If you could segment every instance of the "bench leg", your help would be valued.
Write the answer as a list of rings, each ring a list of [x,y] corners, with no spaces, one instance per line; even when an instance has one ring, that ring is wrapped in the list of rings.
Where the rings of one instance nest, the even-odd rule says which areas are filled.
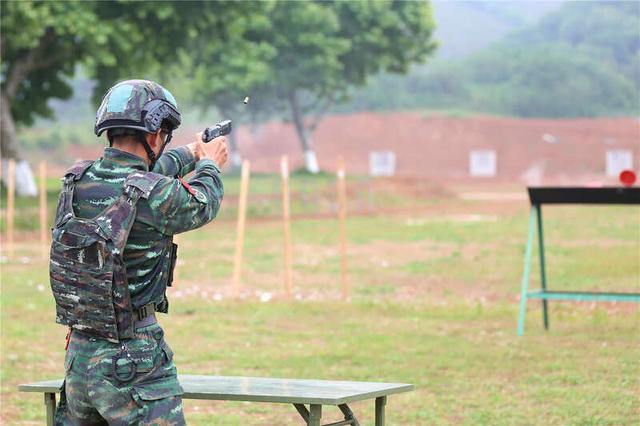
[[[303,404],[293,404],[296,409],[299,413],[305,422],[306,423],[310,422],[309,421],[309,412],[305,405]]]
[[[309,426],[320,426],[321,417],[322,411],[322,405],[314,404],[310,404],[310,412],[304,404],[293,404],[305,422]]]
[[[47,426],[54,426],[54,420],[56,408],[56,397],[55,393],[44,393],[44,399],[46,411],[46,422]]]
[[[385,416],[386,396],[376,398],[375,403],[375,426],[384,426],[385,422]]]
[[[346,424],[350,424],[353,426],[360,426],[360,425],[357,419],[352,411],[348,406],[347,404],[342,404],[338,406],[345,418],[345,424],[348,420],[350,422]]]
[[[310,411],[309,415],[308,426],[320,426],[322,411],[322,405],[315,404],[311,404],[310,407]]]

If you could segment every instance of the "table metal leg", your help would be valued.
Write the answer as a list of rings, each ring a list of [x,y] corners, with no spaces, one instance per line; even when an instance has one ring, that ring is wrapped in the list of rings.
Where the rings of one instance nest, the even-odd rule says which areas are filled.
[[[311,404],[310,407],[310,411],[309,415],[308,426],[320,426],[321,422],[322,410],[322,405],[315,404]]]
[[[46,411],[46,422],[47,426],[54,426],[54,420],[56,408],[56,393],[44,393],[44,399]]]
[[[538,239],[539,243],[538,245],[540,266],[541,282],[541,287],[543,292],[546,292],[547,288],[546,281],[545,255],[544,250],[544,239],[542,219],[542,214],[541,205],[536,206],[537,214],[538,235]],[[543,309],[543,321],[545,329],[548,330],[549,328],[548,311],[548,303],[547,299],[542,299]]]
[[[526,312],[526,306],[528,290],[532,247],[533,243],[533,237],[535,228],[536,212],[535,207],[532,207],[530,217],[528,235],[524,261],[524,267],[522,279],[521,290],[520,308],[517,335],[522,336],[524,331],[524,324]]]
[[[385,408],[387,399],[386,396],[376,398],[375,403],[375,426],[384,426],[385,422]]]

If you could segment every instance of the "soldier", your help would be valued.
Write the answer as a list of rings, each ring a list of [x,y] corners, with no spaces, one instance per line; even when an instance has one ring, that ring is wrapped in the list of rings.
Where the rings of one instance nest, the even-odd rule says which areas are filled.
[[[99,160],[78,162],[65,173],[63,190],[59,199],[52,241],[50,268],[51,287],[56,301],[56,322],[69,326],[65,364],[65,381],[56,418],[56,425],[76,425],[185,424],[182,407],[182,389],[178,381],[172,351],[165,341],[154,312],[168,313],[169,305],[165,289],[171,285],[177,247],[172,241],[172,235],[200,227],[213,219],[218,212],[223,195],[220,167],[225,165],[229,154],[224,136],[204,146],[198,134],[195,142],[163,153],[181,119],[174,96],[159,84],[143,80],[129,80],[117,84],[107,92],[97,113],[95,131],[98,137],[106,130],[109,146]],[[195,173],[187,182],[182,177],[191,172]]]

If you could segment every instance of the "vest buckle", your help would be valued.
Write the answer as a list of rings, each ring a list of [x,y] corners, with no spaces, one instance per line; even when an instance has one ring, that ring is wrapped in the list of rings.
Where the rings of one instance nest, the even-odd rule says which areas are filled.
[[[139,321],[154,313],[155,313],[155,303],[151,302],[139,308],[137,312],[138,312],[138,321]]]

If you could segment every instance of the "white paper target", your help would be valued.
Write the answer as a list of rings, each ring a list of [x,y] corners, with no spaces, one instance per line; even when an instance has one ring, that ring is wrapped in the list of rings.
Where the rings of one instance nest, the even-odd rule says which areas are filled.
[[[396,158],[395,153],[391,151],[371,151],[369,157],[369,167],[371,176],[395,176]]]
[[[629,150],[608,150],[606,153],[606,172],[607,176],[618,176],[623,170],[632,169],[633,167],[633,153]]]
[[[495,151],[487,150],[472,150],[469,155],[469,172],[472,177],[489,177],[496,176],[497,168],[497,157]]]

